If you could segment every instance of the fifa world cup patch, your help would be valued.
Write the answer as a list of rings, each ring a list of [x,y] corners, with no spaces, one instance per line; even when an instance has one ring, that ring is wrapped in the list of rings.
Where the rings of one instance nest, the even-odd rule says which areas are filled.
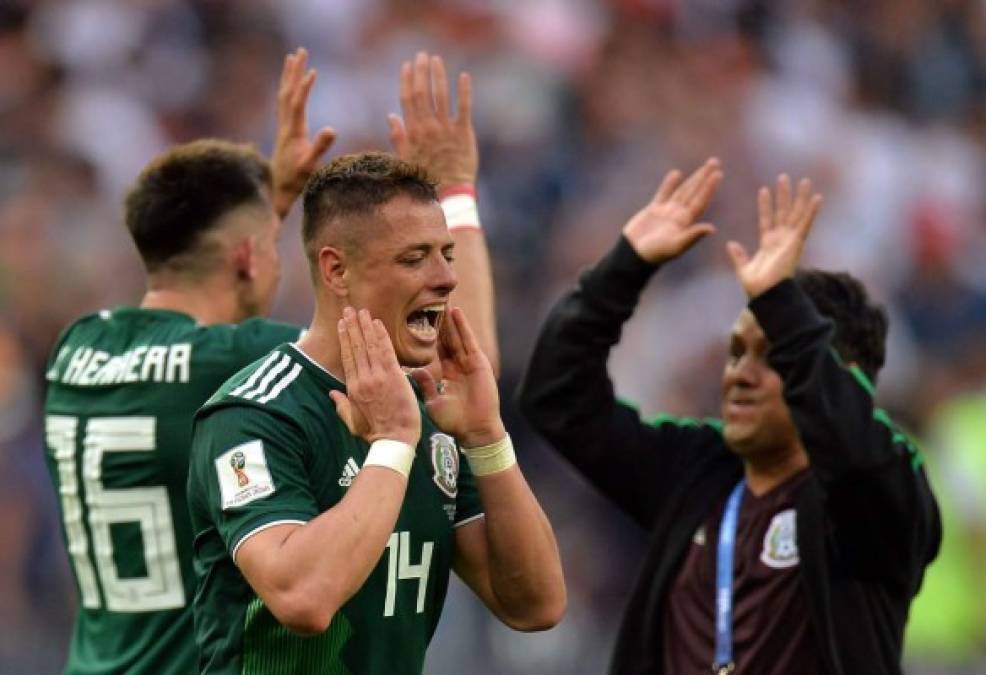
[[[225,510],[241,506],[273,494],[275,490],[267,464],[262,440],[253,440],[235,447],[225,452],[214,461],[221,493],[221,508]]]
[[[449,497],[454,498],[457,494],[457,481],[460,467],[459,452],[454,439],[444,433],[435,433],[430,436],[432,466],[434,470],[433,479],[436,485]]]
[[[773,517],[765,535],[760,560],[770,568],[781,569],[792,567],[798,564],[800,560],[796,536],[796,509],[786,509]]]

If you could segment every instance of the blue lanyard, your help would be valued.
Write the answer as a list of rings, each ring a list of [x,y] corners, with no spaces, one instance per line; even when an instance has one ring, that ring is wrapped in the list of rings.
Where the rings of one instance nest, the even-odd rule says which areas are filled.
[[[711,670],[717,675],[727,675],[734,670],[732,632],[734,551],[739,513],[746,483],[742,479],[733,489],[727,501],[720,527],[717,549],[716,582],[716,629],[715,660]]]

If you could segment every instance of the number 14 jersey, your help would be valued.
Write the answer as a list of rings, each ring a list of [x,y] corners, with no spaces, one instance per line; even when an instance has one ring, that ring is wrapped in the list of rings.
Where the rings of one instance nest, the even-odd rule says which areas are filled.
[[[195,537],[195,566],[198,585],[195,600],[195,620],[203,673],[281,674],[300,673],[401,675],[421,672],[426,648],[436,628],[445,597],[454,553],[454,528],[483,515],[475,483],[453,439],[439,431],[421,407],[422,431],[400,515],[384,552],[361,589],[337,612],[325,634],[301,638],[280,625],[240,573],[234,562],[239,546],[253,534],[280,523],[306,523],[339,502],[356,479],[370,446],[350,433],[337,415],[328,391],[345,389],[343,384],[293,345],[284,345],[229,380],[196,417],[188,491]]]

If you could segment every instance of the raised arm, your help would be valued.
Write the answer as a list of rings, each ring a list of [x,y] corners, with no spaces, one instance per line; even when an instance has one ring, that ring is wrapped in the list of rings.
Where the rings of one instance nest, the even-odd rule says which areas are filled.
[[[271,159],[272,180],[273,188],[272,201],[276,212],[281,219],[286,218],[294,202],[301,193],[306,182],[336,138],[336,132],[330,127],[322,128],[310,139],[306,111],[308,99],[316,78],[316,70],[306,68],[308,55],[306,49],[300,48],[286,56],[279,84],[277,108],[278,123],[275,144]]]
[[[666,175],[654,198],[623,227],[623,235],[612,251],[582,276],[576,288],[558,301],[542,328],[517,396],[521,409],[533,426],[604,494],[638,522],[648,526],[663,493],[658,481],[670,479],[676,473],[675,458],[692,459],[700,455],[689,451],[698,445],[719,443],[717,430],[707,425],[678,426],[672,422],[651,426],[642,422],[636,410],[618,402],[606,367],[610,350],[619,341],[622,327],[635,310],[641,291],[660,264],[676,258],[713,230],[712,225],[695,223],[711,199],[722,175],[717,160],[710,160],[684,181],[677,170]],[[627,476],[653,476],[654,483],[625,480]]]
[[[466,522],[455,530],[455,570],[495,615],[508,625],[519,630],[544,630],[559,622],[566,606],[566,591],[557,547],[551,525],[530,489],[515,459],[512,447],[499,414],[499,395],[491,367],[461,309],[453,308],[443,324],[440,354],[444,386],[439,390],[428,370],[415,371],[414,375],[421,386],[429,415],[439,427],[457,439],[475,477],[485,517]]]
[[[279,524],[247,538],[238,551],[235,560],[247,581],[282,624],[298,633],[311,634],[327,630],[336,611],[361,588],[382,554],[399,515],[407,485],[407,479],[420,433],[420,415],[415,396],[397,361],[391,342],[381,321],[371,319],[366,309],[357,313],[348,307],[338,327],[348,394],[330,392],[339,414],[349,427],[372,444],[363,466],[342,501],[305,524]]]
[[[874,403],[872,384],[855,364],[844,364],[832,346],[832,323],[823,317],[793,278],[807,237],[822,202],[807,180],[802,180],[794,196],[787,176],[779,177],[774,195],[765,187],[759,193],[760,239],[759,248],[752,256],[732,241],[728,246],[739,280],[750,299],[750,307],[769,342],[768,362],[783,378],[785,398],[814,472],[826,492],[827,512],[834,523],[840,554],[852,558],[851,568],[880,581],[897,580],[905,584],[915,584],[915,573],[934,557],[940,536],[939,516],[915,446]]]
[[[475,186],[479,164],[478,146],[472,123],[472,83],[468,72],[458,75],[458,99],[456,113],[452,114],[448,77],[441,57],[420,52],[413,62],[403,62],[400,75],[400,99],[403,118],[393,114],[389,118],[391,141],[400,158],[422,165],[439,183],[439,192],[455,247],[455,268],[459,283],[451,296],[451,303],[462,308],[474,329],[481,348],[489,359],[495,374],[499,375],[499,350],[496,329],[492,272],[484,233],[480,227],[475,205]],[[442,377],[436,367],[431,370],[436,378]]]

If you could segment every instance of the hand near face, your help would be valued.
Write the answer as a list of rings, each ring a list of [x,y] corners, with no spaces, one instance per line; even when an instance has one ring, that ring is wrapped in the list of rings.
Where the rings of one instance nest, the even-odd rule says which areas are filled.
[[[369,312],[364,309],[358,312],[347,306],[337,326],[347,392],[332,391],[330,395],[339,415],[353,435],[359,436],[370,442],[381,439],[398,440],[415,447],[421,434],[421,416],[413,390],[398,362],[391,341],[380,319],[371,319]]]
[[[281,218],[286,217],[294,201],[302,191],[307,180],[317,167],[323,154],[329,149],[336,137],[336,132],[328,127],[319,130],[313,138],[309,138],[306,110],[309,95],[316,78],[315,69],[305,70],[308,56],[306,49],[300,48],[285,58],[278,93],[278,129],[271,164],[274,191],[273,198],[275,210]]]
[[[458,184],[475,182],[478,169],[478,147],[471,119],[472,95],[470,75],[462,72],[458,77],[458,107],[455,115],[451,115],[449,83],[442,58],[419,51],[413,63],[403,62],[400,75],[400,99],[403,118],[393,114],[388,117],[391,141],[399,157],[423,166],[439,184],[439,189]]]
[[[441,327],[439,354],[444,383],[440,391],[428,369],[413,370],[412,375],[422,388],[428,413],[439,428],[453,436],[465,447],[479,447],[501,440],[506,433],[500,417],[497,384],[488,359],[481,349],[461,309],[456,307],[449,311]]]
[[[712,158],[683,181],[681,171],[674,170],[666,174],[657,192],[651,202],[631,218],[623,229],[623,234],[640,257],[651,263],[662,263],[678,257],[702,238],[714,232],[714,226],[708,223],[695,224],[697,220],[706,209],[722,178],[721,165],[717,159]]]
[[[787,175],[782,175],[778,178],[773,201],[769,188],[763,186],[758,193],[759,226],[760,234],[759,246],[752,258],[741,244],[731,240],[726,246],[733,263],[736,274],[748,297],[752,298],[761,294],[781,281],[794,275],[802,253],[804,244],[822,203],[821,195],[812,191],[811,181],[806,178],[800,181],[793,203],[791,181]]]

